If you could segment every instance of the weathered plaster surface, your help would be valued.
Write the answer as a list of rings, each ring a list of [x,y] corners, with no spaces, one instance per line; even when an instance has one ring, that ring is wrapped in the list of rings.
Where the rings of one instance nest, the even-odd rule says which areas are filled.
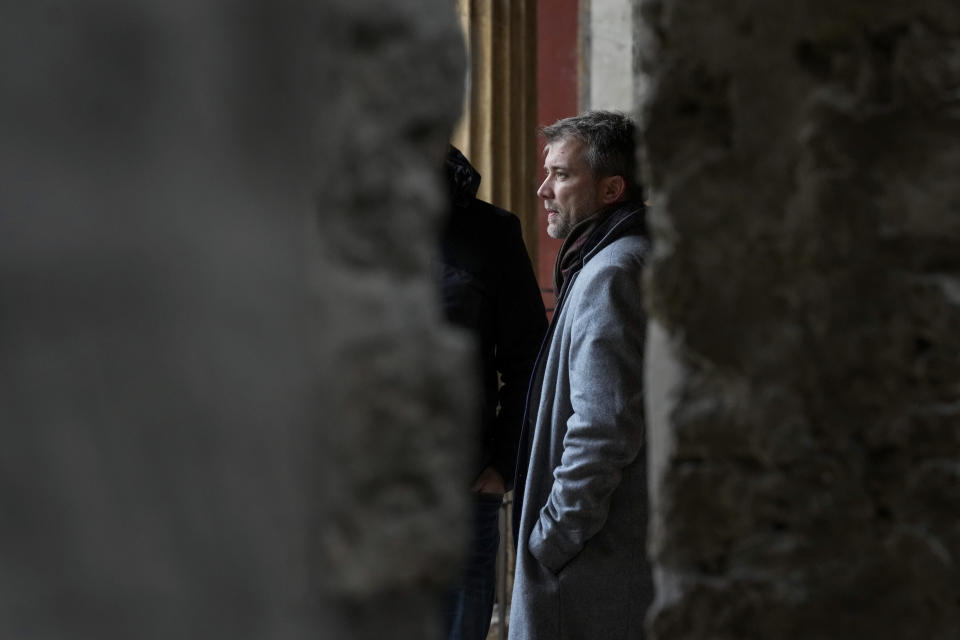
[[[652,318],[648,379],[672,372],[650,395],[654,516],[651,551],[657,568],[658,601],[651,615],[653,638],[951,638],[960,626],[960,532],[955,515],[960,507],[960,384],[960,303],[960,189],[955,177],[960,166],[960,11],[950,2],[738,2],[720,7],[708,1],[648,0],[642,6],[643,63],[652,85],[642,111],[655,250],[647,284]]]

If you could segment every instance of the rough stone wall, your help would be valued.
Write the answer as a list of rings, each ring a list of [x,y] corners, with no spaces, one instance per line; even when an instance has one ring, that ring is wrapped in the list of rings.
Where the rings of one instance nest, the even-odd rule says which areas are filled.
[[[651,90],[642,109],[655,250],[647,283],[651,314],[647,378],[654,519],[651,544],[658,594],[650,619],[653,639],[955,639],[960,622],[960,262],[960,4],[935,0],[911,2],[838,0],[807,2],[680,0],[644,0],[638,29]]]
[[[392,0],[324,0],[319,24],[326,26],[319,41],[319,84],[324,94],[319,113],[320,158],[317,233],[325,260],[316,266],[317,299],[323,301],[324,326],[336,326],[336,332],[324,332],[318,362],[339,364],[327,371],[325,404],[331,418],[321,436],[323,448],[336,463],[317,470],[328,495],[314,522],[316,583],[329,600],[340,638],[439,638],[437,589],[452,578],[466,535],[467,517],[460,500],[468,481],[465,448],[474,429],[465,416],[475,416],[461,338],[441,329],[431,264],[440,212],[445,205],[439,170],[463,99],[465,52],[452,1],[438,0],[399,2]]]
[[[306,2],[165,0],[42,1],[4,4],[0,16],[0,442],[0,638],[438,638],[437,594],[453,569],[462,521],[455,491],[463,415],[471,415],[460,374],[464,345],[443,330],[430,282],[431,231],[442,207],[435,175],[461,99],[463,55],[453,11],[447,0]]]

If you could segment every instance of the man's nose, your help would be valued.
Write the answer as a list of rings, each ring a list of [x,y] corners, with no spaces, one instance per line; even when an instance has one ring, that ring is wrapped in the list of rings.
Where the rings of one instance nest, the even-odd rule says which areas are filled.
[[[550,195],[549,190],[549,178],[545,178],[537,190],[537,196],[543,199],[547,199]]]

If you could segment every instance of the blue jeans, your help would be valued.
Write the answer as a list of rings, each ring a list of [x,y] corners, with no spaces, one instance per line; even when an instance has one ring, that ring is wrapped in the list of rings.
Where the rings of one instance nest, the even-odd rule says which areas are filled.
[[[467,554],[466,565],[459,584],[449,597],[447,607],[447,640],[485,640],[489,630],[494,602],[495,588],[496,559],[499,542],[499,512],[503,496],[491,494],[474,493],[475,513],[473,537]]]

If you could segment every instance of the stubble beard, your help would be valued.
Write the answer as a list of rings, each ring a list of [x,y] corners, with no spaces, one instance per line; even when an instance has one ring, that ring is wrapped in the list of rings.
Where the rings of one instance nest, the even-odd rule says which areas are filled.
[[[563,240],[568,236],[572,228],[572,226],[566,216],[559,213],[555,216],[553,221],[548,222],[547,229],[547,235],[554,239]]]

